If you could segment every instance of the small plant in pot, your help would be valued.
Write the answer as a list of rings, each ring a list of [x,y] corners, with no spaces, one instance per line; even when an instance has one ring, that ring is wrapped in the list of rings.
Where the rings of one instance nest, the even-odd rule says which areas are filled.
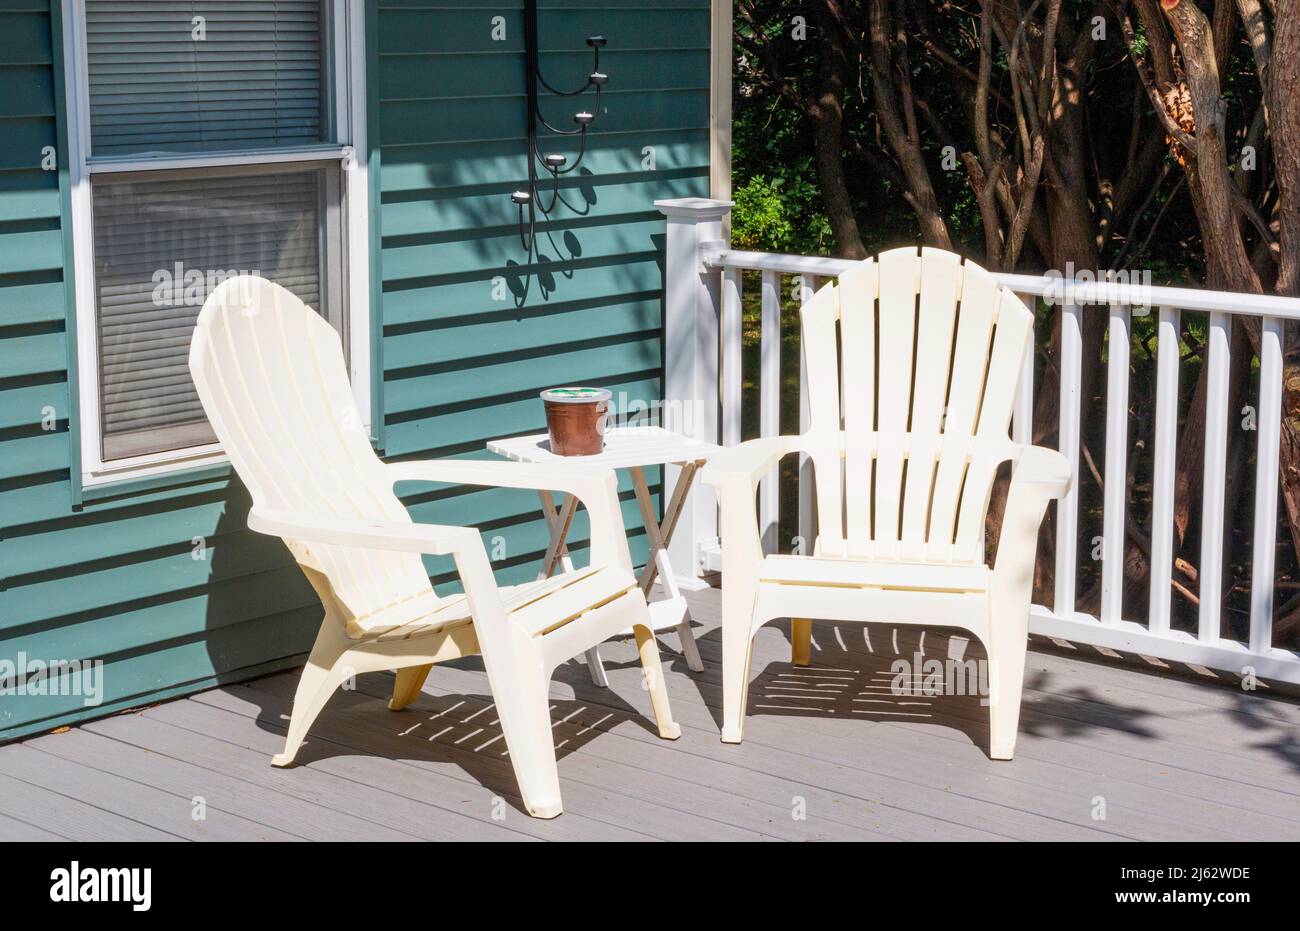
[[[569,386],[547,389],[540,393],[544,403],[551,451],[559,456],[588,456],[600,453],[604,447],[604,439],[609,405],[612,395],[609,390],[601,388]]]

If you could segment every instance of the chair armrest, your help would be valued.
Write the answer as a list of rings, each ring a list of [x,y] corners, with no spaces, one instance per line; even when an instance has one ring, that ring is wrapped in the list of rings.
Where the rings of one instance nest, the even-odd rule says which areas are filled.
[[[719,507],[719,535],[722,546],[722,572],[725,585],[744,589],[747,597],[757,578],[758,567],[763,558],[754,491],[758,483],[782,457],[801,448],[802,438],[797,435],[754,439],[726,449],[712,456],[702,471],[702,481],[716,488]]]
[[[753,486],[783,457],[802,448],[802,438],[798,436],[781,436],[753,439],[725,449],[711,457],[701,472],[701,482],[719,488],[730,479],[742,478]]]
[[[1068,491],[1072,478],[1071,470],[1068,460],[1058,451],[1038,446],[1022,446],[1014,466],[1011,480],[1013,489],[1016,485],[1032,486],[1036,494],[1046,494],[1049,499],[1059,498]]]
[[[1072,478],[1069,461],[1059,451],[1033,446],[1019,446],[1012,473],[993,570],[992,584],[1000,590],[1027,600],[1032,585],[1039,527],[1047,504],[1068,491]]]
[[[482,543],[478,531],[470,527],[356,519],[303,513],[254,506],[248,514],[248,527],[257,532],[305,542],[436,555],[450,555],[463,548],[471,541]]]
[[[632,570],[632,563],[617,493],[617,478],[613,470],[577,464],[564,466],[496,460],[459,460],[446,459],[390,463],[385,468],[392,483],[406,481],[559,491],[576,497],[588,511],[591,528],[592,563]]]
[[[453,556],[474,619],[490,622],[478,628],[480,642],[487,640],[498,641],[504,634],[509,620],[479,531],[473,527],[380,521],[312,515],[254,506],[248,516],[248,528],[258,532],[304,542],[435,555]]]

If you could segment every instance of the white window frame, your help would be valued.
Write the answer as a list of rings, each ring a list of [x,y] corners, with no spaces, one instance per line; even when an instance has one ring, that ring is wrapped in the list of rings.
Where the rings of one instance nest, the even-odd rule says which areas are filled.
[[[229,461],[218,443],[106,461],[102,458],[102,435],[91,177],[96,173],[272,164],[288,162],[337,161],[341,165],[346,273],[346,319],[352,389],[367,430],[371,426],[370,223],[366,105],[365,0],[325,0],[331,7],[332,96],[337,143],[271,150],[266,152],[214,153],[152,157],[120,156],[91,157],[85,0],[61,0],[64,26],[63,48],[70,151],[71,218],[75,285],[81,472],[81,484],[85,487],[221,463]]]

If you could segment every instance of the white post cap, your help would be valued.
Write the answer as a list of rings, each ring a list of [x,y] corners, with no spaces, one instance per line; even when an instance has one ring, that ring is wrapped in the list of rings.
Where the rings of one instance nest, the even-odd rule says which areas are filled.
[[[734,202],[696,197],[657,200],[653,203],[666,217],[690,219],[701,222],[720,219],[731,211]]]

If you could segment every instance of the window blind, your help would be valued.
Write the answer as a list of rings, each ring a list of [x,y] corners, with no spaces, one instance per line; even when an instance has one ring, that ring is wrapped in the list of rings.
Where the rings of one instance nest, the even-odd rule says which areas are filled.
[[[322,6],[317,0],[85,0],[91,149],[94,156],[229,150],[318,143],[324,139]]]
[[[340,316],[325,295],[340,293],[335,280],[342,250],[338,166],[327,164],[292,169],[161,172],[98,176],[93,184],[95,264],[99,330],[103,458],[107,460],[214,442],[188,372],[188,351],[194,323],[209,291],[224,278],[239,273],[258,274],[284,286],[326,317]]]

